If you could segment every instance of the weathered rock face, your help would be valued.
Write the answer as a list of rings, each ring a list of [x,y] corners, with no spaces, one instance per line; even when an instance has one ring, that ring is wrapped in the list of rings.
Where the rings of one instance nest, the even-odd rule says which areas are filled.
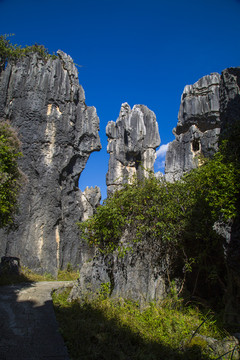
[[[88,250],[80,240],[76,222],[86,217],[85,211],[86,206],[82,202],[83,193],[78,189],[78,180],[91,152],[100,150],[101,146],[98,133],[99,127],[99,121],[95,107],[86,107],[84,91],[79,84],[77,71],[71,58],[61,51],[58,51],[58,59],[45,61],[36,53],[24,57],[18,61],[16,65],[8,64],[7,68],[0,74],[0,117],[10,120],[12,126],[17,129],[22,145],[23,156],[20,162],[20,167],[27,176],[28,181],[20,196],[20,211],[16,221],[16,230],[7,234],[2,231],[0,235],[0,255],[18,256],[23,264],[36,271],[56,273],[58,268],[65,267],[68,262],[75,266],[84,262],[85,255]],[[91,200],[90,202],[95,205],[95,201]],[[99,200],[98,189],[96,193]]]
[[[165,176],[167,181],[173,181],[179,179],[183,173],[189,171],[199,165],[196,156],[201,153],[205,156],[210,156],[217,150],[220,131],[223,137],[229,130],[234,123],[240,123],[240,67],[225,69],[221,75],[215,74],[202,78],[192,86],[186,86],[182,96],[178,124],[174,131],[176,138],[169,146],[166,156]],[[233,324],[240,323],[240,275],[239,264],[240,258],[239,254],[240,242],[239,238],[240,230],[240,220],[238,216],[233,223],[227,225],[216,223],[215,230],[225,238],[226,244],[224,249],[226,262],[228,267],[226,295],[224,300],[225,306],[225,311],[224,315],[226,323]]]
[[[122,183],[129,183],[135,174],[139,178],[147,175],[146,169],[153,171],[154,162],[156,157],[156,153],[155,149],[160,145],[160,138],[155,114],[144,105],[135,105],[132,110],[128,104],[124,103],[121,107],[119,117],[116,122],[110,121],[106,128],[106,133],[108,137],[108,146],[107,150],[110,155],[109,166],[106,181],[108,189],[108,194],[121,187]]]
[[[80,272],[80,276],[70,295],[71,300],[84,296],[98,293],[102,284],[109,283],[112,297],[122,297],[141,302],[161,299],[165,297],[170,285],[168,281],[167,274],[171,274],[170,263],[170,254],[167,255],[168,251],[162,247],[156,242],[145,241],[144,243],[133,244],[133,251],[129,252],[123,257],[119,257],[117,253],[106,255],[101,254],[96,251],[92,260],[84,264]],[[127,234],[124,239],[127,241]]]
[[[216,73],[205,76],[192,85],[187,85],[182,94],[177,126],[173,131],[176,139],[169,144],[168,150],[166,155],[165,170],[165,176],[167,181],[171,181],[178,180],[183,174],[198,166],[198,157],[201,153],[205,156],[211,156],[217,149],[218,138],[220,131],[220,111],[219,97],[220,75]]]
[[[86,220],[94,214],[95,210],[100,204],[101,199],[101,195],[100,188],[96,186],[95,187],[95,188],[92,187],[88,188],[88,187],[82,192],[81,197],[81,201],[83,208],[83,214],[81,218],[81,221],[85,221]]]
[[[223,132],[229,125],[235,122],[240,122],[240,66],[235,68],[228,68],[223,71],[221,75],[220,90],[220,113],[221,127]]]

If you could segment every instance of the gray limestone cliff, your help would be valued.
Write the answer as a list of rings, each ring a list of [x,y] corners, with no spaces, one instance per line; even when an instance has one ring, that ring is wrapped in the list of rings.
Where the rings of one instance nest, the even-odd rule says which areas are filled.
[[[108,138],[108,145],[107,150],[110,155],[108,171],[106,179],[108,194],[121,187],[122,183],[129,183],[135,174],[139,179],[143,176],[147,176],[147,170],[153,171],[153,168],[156,156],[156,149],[160,144],[160,138],[155,114],[144,105],[135,105],[132,110],[127,103],[122,104],[119,116],[116,122],[111,121],[107,124],[106,131]]]
[[[16,220],[16,227],[14,231],[0,233],[0,251],[1,255],[21,257],[21,263],[39,272],[49,272],[55,275],[58,268],[65,268],[68,262],[74,266],[82,264],[88,251],[85,244],[80,240],[76,222],[85,219],[88,213],[92,214],[91,205],[95,206],[99,199],[99,190],[93,189],[84,193],[78,188],[79,177],[85,166],[91,152],[100,150],[101,146],[98,133],[99,127],[99,120],[95,107],[88,107],[85,102],[85,96],[83,88],[79,85],[78,74],[71,57],[58,50],[58,58],[45,60],[38,53],[33,53],[21,58],[14,64],[9,63],[4,71],[0,75],[0,118],[9,119],[10,123],[18,132],[22,145],[23,156],[20,161],[20,167],[29,180],[20,194],[20,210]],[[93,201],[94,194],[98,197]]]
[[[174,130],[175,140],[170,144],[166,155],[165,176],[167,181],[171,181],[178,180],[183,174],[200,165],[198,159],[198,155],[211,156],[218,148],[219,140],[227,135],[235,123],[240,124],[240,67],[224,69],[221,75],[215,73],[204,77],[191,86],[186,86],[182,95],[177,126]],[[240,304],[238,299],[240,298],[240,274],[239,267],[240,257],[239,253],[240,243],[239,237],[240,233],[240,220],[238,215],[233,222],[226,223],[216,222],[214,226],[216,231],[223,236],[226,242],[224,249],[225,259],[228,269],[226,295],[224,300],[225,304],[224,318],[226,322],[233,324],[240,323]],[[237,148],[232,150],[236,152]]]
[[[165,177],[167,181],[171,181],[178,180],[183,174],[198,166],[198,157],[201,153],[205,156],[210,156],[217,150],[217,146],[220,129],[220,111],[219,96],[220,76],[217,72],[212,74],[205,76],[192,85],[187,85],[184,89],[181,99],[180,109],[179,110],[177,127],[173,131],[175,136],[175,140],[169,144],[168,150],[166,154],[165,169]]]

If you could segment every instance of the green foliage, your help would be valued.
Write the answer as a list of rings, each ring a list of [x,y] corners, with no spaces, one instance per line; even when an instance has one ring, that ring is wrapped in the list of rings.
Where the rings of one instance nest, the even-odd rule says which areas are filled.
[[[21,266],[21,272],[19,275],[15,274],[12,274],[1,272],[0,277],[0,286],[3,285],[8,285],[20,283],[25,282],[29,282],[50,281],[70,281],[77,280],[80,274],[72,269],[69,271],[68,269],[64,270],[60,270],[59,269],[57,278],[53,276],[54,275],[47,273],[42,274],[44,275],[38,274],[36,273],[25,266]]]
[[[172,184],[161,182],[152,175],[150,177],[141,181],[136,179],[134,180],[132,185],[126,184],[123,189],[114,193],[111,197],[106,199],[103,206],[99,207],[95,215],[90,219],[83,223],[79,224],[82,234],[91,245],[97,245],[102,252],[111,252],[117,249],[119,252],[124,254],[124,250],[129,250],[132,244],[124,244],[119,241],[126,230],[130,234],[133,242],[138,242],[147,238],[153,241],[161,239],[163,243],[171,241],[176,242],[179,238],[182,232],[185,215],[190,200],[185,191],[183,183]]]
[[[7,62],[13,62],[22,57],[25,56],[30,53],[35,52],[39,54],[44,60],[48,60],[50,58],[57,58],[57,56],[53,54],[54,55],[50,55],[48,51],[43,45],[35,44],[30,46],[26,46],[22,48],[21,46],[16,44],[12,44],[8,38],[15,34],[5,35],[0,35],[0,72],[5,69],[5,66]]]
[[[126,230],[130,235],[133,243],[147,239],[160,242],[182,246],[186,238],[193,237],[198,238],[215,236],[212,228],[215,221],[220,220],[226,221],[237,216],[237,201],[240,188],[239,177],[240,173],[232,163],[225,163],[223,154],[219,151],[212,160],[204,160],[204,165],[186,175],[183,179],[172,184],[156,179],[152,174],[148,178],[140,181],[135,179],[132,185],[125,185],[122,190],[116,192],[109,198],[105,200],[104,205],[98,208],[96,214],[90,219],[79,225],[82,231],[82,236],[92,245],[98,246],[102,252],[111,252],[117,249],[121,251],[122,244],[120,240]],[[189,225],[195,223],[194,229]]]
[[[83,237],[87,240],[90,245],[95,246],[103,253],[117,252],[120,257],[135,247],[139,242],[148,244],[148,251],[154,248],[153,257],[161,253],[163,257],[167,255],[175,259],[176,264],[171,263],[171,269],[175,267],[178,274],[183,271],[191,284],[190,289],[193,295],[196,290],[205,297],[212,297],[225,291],[226,273],[224,251],[224,238],[216,232],[214,226],[217,222],[226,223],[239,215],[240,184],[239,180],[240,176],[239,154],[231,150],[233,143],[237,143],[235,128],[234,133],[234,141],[229,139],[223,141],[219,150],[212,159],[201,159],[202,166],[192,171],[180,180],[172,184],[156,179],[151,173],[148,178],[141,180],[134,179],[132,185],[125,185],[120,191],[116,191],[111,197],[105,200],[103,206],[99,207],[93,217],[83,223],[79,224]],[[238,137],[240,141],[240,131]]]
[[[75,301],[71,303],[67,301],[69,290],[59,295],[53,294],[54,307],[61,331],[72,359],[139,359],[145,360],[164,359],[192,359],[214,359],[211,349],[206,346],[206,342],[195,339],[192,335],[197,328],[199,334],[220,339],[226,336],[225,331],[216,325],[216,320],[208,315],[207,317],[196,308],[184,307],[180,300],[174,308],[170,298],[158,303],[148,303],[140,307],[138,303],[122,299],[110,299],[100,295],[92,299],[88,298],[79,302]]]
[[[20,151],[20,143],[16,134],[14,130],[10,126],[7,122],[0,121],[0,228],[7,225],[12,223],[13,220],[13,216],[17,210],[17,201],[19,190],[24,178],[18,166],[17,159],[22,155]]]
[[[60,270],[58,271],[58,275],[57,280],[60,281],[70,281],[77,280],[79,276],[79,273],[73,269],[72,265],[69,263],[68,262],[67,267],[65,270]]]

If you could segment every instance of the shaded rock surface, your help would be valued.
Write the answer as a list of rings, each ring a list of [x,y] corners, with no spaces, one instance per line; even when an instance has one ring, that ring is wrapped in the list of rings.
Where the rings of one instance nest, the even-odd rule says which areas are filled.
[[[190,343],[189,342],[188,347],[193,347],[200,343],[203,348],[204,348],[214,356],[219,358],[220,359],[227,360],[231,357],[231,360],[238,360],[239,358],[239,340],[235,337],[233,336],[220,340],[202,335],[201,335],[197,333],[192,339]]]
[[[109,283],[111,296],[116,297],[122,297],[136,301],[142,302],[165,298],[170,285],[167,278],[167,274],[171,273],[170,266],[170,257],[167,256],[167,251],[156,242],[143,241],[144,243],[133,244],[133,249],[124,256],[120,258],[116,252],[112,254],[104,255],[96,251],[92,259],[84,264],[80,272],[80,276],[73,288],[70,295],[71,300],[87,296],[91,296],[101,291],[102,284]],[[121,242],[128,241],[128,236],[126,233]]]
[[[225,298],[225,321],[233,325],[240,324],[240,270],[239,266],[240,260],[240,218],[238,215],[234,220],[229,229],[226,238],[227,242],[226,251],[226,258],[229,271],[229,275],[227,287],[227,292]],[[240,126],[240,67],[228,68],[222,72],[220,86],[220,109],[221,131],[221,135],[224,136],[226,132],[228,132],[232,125],[239,124]],[[232,152],[236,152],[235,148]]]
[[[106,179],[108,194],[112,193],[115,190],[120,188],[123,183],[131,182],[132,177],[135,175],[139,178],[143,176],[147,176],[147,170],[153,171],[154,161],[155,163],[156,153],[155,149],[160,145],[160,138],[155,114],[144,105],[135,105],[132,110],[127,103],[122,104],[119,116],[116,122],[111,121],[107,124],[106,131],[108,138],[108,145],[107,150],[110,155],[108,171]]]
[[[165,176],[167,181],[174,181],[180,179],[183,173],[187,172],[198,166],[198,157],[201,153],[205,156],[211,156],[217,149],[218,138],[220,131],[220,111],[219,96],[220,76],[217,72],[212,74],[205,76],[192,85],[187,85],[184,89],[181,99],[180,109],[179,110],[177,127],[173,131],[176,139],[170,143],[166,154],[165,169]]]
[[[20,257],[22,263],[35,271],[56,274],[58,268],[65,268],[68,262],[75,266],[84,262],[86,247],[80,240],[76,222],[86,217],[84,205],[82,201],[82,193],[78,187],[79,177],[85,166],[91,152],[100,150],[101,146],[98,133],[99,127],[99,120],[95,107],[88,107],[85,103],[85,96],[83,88],[79,85],[78,74],[71,57],[58,50],[58,59],[43,60],[36,52],[22,58],[15,64],[8,64],[6,68],[0,75],[0,118],[9,119],[11,124],[18,132],[22,145],[23,156],[20,161],[20,167],[28,178],[28,182],[24,187],[20,197],[20,210],[16,220],[16,230],[8,233],[1,231],[0,236],[0,254]]]

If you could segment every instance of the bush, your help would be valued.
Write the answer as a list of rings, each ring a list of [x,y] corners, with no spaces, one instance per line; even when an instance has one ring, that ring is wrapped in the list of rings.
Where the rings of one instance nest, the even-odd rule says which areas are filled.
[[[20,142],[15,131],[11,127],[8,123],[4,121],[0,121],[0,228],[9,224],[13,223],[13,217],[17,210],[17,201],[20,188],[23,181],[24,177],[18,166],[17,160],[22,156],[20,149]]]

